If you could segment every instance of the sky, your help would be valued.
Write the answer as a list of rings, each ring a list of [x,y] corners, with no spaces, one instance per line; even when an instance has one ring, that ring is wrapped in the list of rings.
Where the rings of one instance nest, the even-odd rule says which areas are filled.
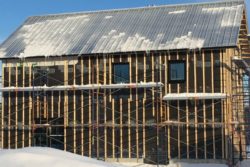
[[[192,3],[213,1],[219,1],[217,0],[0,0],[0,43],[2,42],[22,24],[29,16],[50,14],[61,13],[75,12],[84,11],[92,11],[110,9],[129,8],[136,7],[140,7],[152,5],[165,5],[169,4]],[[247,2],[247,6],[248,12],[250,9],[250,0],[246,0]]]

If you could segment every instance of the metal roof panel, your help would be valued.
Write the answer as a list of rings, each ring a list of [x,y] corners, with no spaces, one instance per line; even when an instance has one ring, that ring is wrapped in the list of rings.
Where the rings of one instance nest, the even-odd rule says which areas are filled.
[[[212,3],[193,4],[185,5],[147,7],[135,9],[118,10],[65,14],[41,16],[36,16],[28,18],[19,29],[16,30],[0,47],[0,58],[11,58],[16,57],[21,58],[25,57],[70,55],[98,53],[107,53],[140,51],[159,50],[188,49],[215,47],[236,46],[242,16],[244,7],[244,1],[238,0],[236,1],[231,1]]]

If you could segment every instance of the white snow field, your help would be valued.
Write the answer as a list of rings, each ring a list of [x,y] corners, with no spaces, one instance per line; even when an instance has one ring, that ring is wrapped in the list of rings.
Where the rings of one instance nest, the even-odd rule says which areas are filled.
[[[221,164],[209,163],[173,163],[175,164],[163,165],[159,165],[159,167],[229,167],[225,164]],[[144,164],[128,163],[120,163],[124,166],[135,167],[157,167],[157,165]]]
[[[250,159],[246,160],[243,161],[238,163],[236,167],[250,167]]]
[[[59,150],[50,148],[42,147],[27,147],[29,148],[15,149],[6,149],[0,150],[0,166],[3,167],[127,167],[125,166],[134,167],[156,167],[156,165],[145,164],[133,163],[111,163],[100,161],[90,158]],[[162,165],[158,165],[161,167],[218,167],[227,167],[227,164],[199,163],[174,163],[176,164]],[[250,161],[244,161],[240,164],[237,165],[240,167],[250,167]]]
[[[71,153],[59,150],[50,148],[38,147],[30,147],[28,148],[19,149],[7,150],[0,150],[0,166],[3,167],[117,167],[122,165],[117,165],[100,161],[86,157],[85,157]]]

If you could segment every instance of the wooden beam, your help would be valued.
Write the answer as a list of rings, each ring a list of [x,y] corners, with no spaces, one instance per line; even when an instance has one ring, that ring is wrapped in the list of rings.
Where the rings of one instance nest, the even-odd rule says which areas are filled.
[[[5,124],[4,120],[4,118],[5,104],[4,106],[5,102],[5,98],[3,94],[2,96],[2,104],[1,119],[1,148],[4,148],[4,122]],[[5,63],[3,63],[2,68],[2,86],[4,87],[6,81],[5,80],[5,71],[6,73],[5,68]]]
[[[214,108],[215,106],[214,102],[215,103],[213,99],[212,101],[212,119],[213,125],[212,123],[213,133],[213,158],[216,159],[216,155],[215,144],[215,123],[214,125],[215,119],[215,112]],[[212,93],[214,93],[214,70],[212,65],[214,64],[214,56],[212,51],[211,56],[211,75],[212,89]]]
[[[18,143],[18,136],[19,138],[18,131],[18,92],[16,92],[15,95],[15,142],[14,144],[16,149],[17,149]],[[18,86],[18,75],[19,77],[18,73],[19,69],[18,71],[18,65],[17,67],[16,65],[15,70],[16,68],[15,73],[16,82],[15,80],[15,86]]]
[[[25,138],[25,108],[29,107],[27,106],[25,106],[25,94],[23,91],[22,104],[22,148],[25,147],[25,140],[28,140],[26,139]],[[25,67],[26,66],[22,65],[22,74],[23,72],[22,80],[22,84],[24,88],[25,86]],[[29,96],[28,99],[29,101]]]
[[[145,116],[145,99],[143,99],[143,111],[142,116],[143,114],[142,118],[143,116],[143,158],[147,157],[146,156],[146,140],[145,125],[145,121],[146,123]],[[144,98],[145,96],[145,91],[144,93]]]
[[[187,152],[187,159],[189,159],[189,146],[190,148],[189,143],[189,109],[188,100],[186,100],[186,125],[187,123],[186,130],[186,142],[187,146],[186,144]],[[189,61],[190,53],[189,51],[186,58],[186,75],[187,79],[186,84],[186,92],[189,93],[189,74],[190,76],[189,71],[190,65]]]
[[[115,138],[115,112],[114,103],[114,99],[112,99],[112,157],[115,158],[115,145],[116,147]]]
[[[8,102],[8,127],[12,126],[10,125],[11,117],[11,110],[10,112],[11,104],[11,95],[9,91]],[[8,128],[8,149],[10,149],[11,142],[10,138],[11,140],[10,132],[10,128]],[[11,86],[11,72],[12,74],[11,68],[12,67],[8,66],[9,70],[9,77],[8,82],[9,80],[9,86]]]
[[[29,112],[28,110],[29,114],[28,112],[29,117],[28,119],[29,133],[28,138],[29,136],[29,146],[28,144],[29,148],[32,144],[32,127],[31,127],[33,122],[34,114],[35,114],[34,111],[33,104],[35,104],[35,102],[34,102],[32,97],[33,95],[30,91],[29,96]],[[29,83],[29,86],[32,86],[31,82],[32,80],[32,66],[30,65],[28,66],[29,70],[29,81],[28,79]]]
[[[178,159],[182,158],[181,157],[181,138],[180,129],[180,125],[178,125],[177,136],[178,134],[177,144],[178,142]],[[180,102],[181,101],[177,100],[177,120],[180,121]],[[177,87],[177,93],[180,93],[180,85],[178,82]],[[180,60],[179,53],[178,51],[177,54],[177,60]]]
[[[139,108],[138,105],[139,107],[138,100],[139,100],[138,97],[138,89],[136,86],[136,112],[135,110],[136,114],[136,156],[138,161],[139,157],[139,134],[138,119],[139,119],[138,116],[139,109],[137,108]],[[138,83],[138,55],[136,55],[135,60],[136,58],[135,65],[136,63],[135,71],[135,75],[136,75],[135,79],[136,81],[134,82]]]
[[[171,140],[170,142],[171,138],[171,132],[169,124],[168,126],[168,131],[167,129],[168,133],[168,158],[170,161],[171,157]],[[170,121],[170,103],[171,102],[167,101],[167,120]],[[171,60],[171,57],[169,53],[168,52],[166,65],[168,68],[168,61]],[[167,92],[171,93],[172,92],[171,89],[171,84],[169,84],[169,82],[165,82],[168,83],[168,90]],[[166,79],[168,76],[168,71],[166,74]]]
[[[99,91],[101,90],[97,89],[96,102],[96,130],[97,134],[96,135],[96,155],[98,160],[99,158],[100,153],[99,151],[100,147],[99,149],[99,104],[100,106],[99,101],[99,94],[100,92]],[[96,84],[100,84],[99,75],[100,75],[99,72],[99,58],[97,55],[96,64]]]
[[[123,102],[122,98],[118,99],[120,100],[120,158],[123,158],[123,121],[122,123],[123,119],[123,110],[122,105],[123,107]]]
[[[131,111],[130,107],[131,101],[129,97],[128,102],[128,152],[129,156],[127,157],[131,158],[131,112],[130,109]]]
[[[145,119],[145,105],[146,93],[146,89],[144,89],[143,102],[143,111],[142,115],[143,119],[143,158],[147,157],[146,156],[146,139],[145,124],[146,120]],[[143,74],[144,82],[146,82],[146,65],[147,67],[146,60],[146,55],[144,52],[143,59],[143,66],[144,66],[143,70]]]
[[[227,131],[228,129],[226,117],[227,117],[226,110],[226,104],[224,100],[222,101],[221,102],[221,106],[222,122],[223,122],[225,127],[221,129],[222,131],[222,159],[226,159],[228,158],[227,153],[228,153],[227,142],[224,137],[224,135],[227,135]],[[223,77],[224,79],[223,69],[222,54],[222,50],[219,50],[219,57],[220,67],[219,65],[220,71],[220,92],[223,93],[224,93],[223,80],[224,80]]]
[[[195,107],[194,105],[195,113],[195,158],[198,159],[198,136],[197,121],[197,102],[195,99],[194,103]],[[194,53],[194,89],[196,94],[197,92],[197,56],[195,51]]]
[[[104,97],[103,95],[104,101],[104,125],[105,123],[104,130],[104,160],[108,159],[107,158],[107,125],[106,127],[107,119],[107,98],[106,93],[107,95],[107,91],[108,90],[104,89]],[[104,64],[103,62],[104,66],[104,83],[102,84],[106,85],[107,83],[107,63],[108,65],[107,60],[105,55],[104,57]]]
[[[81,125],[85,125],[83,124],[85,123],[84,119],[84,104],[85,106],[84,101],[83,91],[81,91]],[[85,142],[84,134],[84,130],[83,126],[81,126],[81,155],[84,156],[84,140]],[[83,72],[83,70],[80,71]],[[81,65],[83,65],[82,63]]]
[[[68,98],[67,98],[68,96],[67,91],[64,91],[64,149],[66,152],[67,148],[67,133],[68,117],[67,111],[68,109]],[[68,85],[68,61],[64,61],[64,85]]]
[[[131,145],[131,109],[132,93],[132,89],[130,89],[130,97],[128,99],[128,155],[129,153],[128,157],[131,158],[131,150],[132,152]],[[128,55],[129,69],[130,69],[129,72],[129,83],[132,83],[132,67],[131,54]]]
[[[88,106],[89,112],[88,110],[89,116],[89,125],[88,127],[89,133],[89,157],[93,156],[92,155],[92,109],[91,111],[92,107],[91,109],[92,104],[91,91],[90,89],[89,92],[89,108]],[[93,71],[92,72],[91,65],[91,59],[89,56],[88,60],[88,64],[89,78],[89,83],[90,85],[92,80],[91,76]]]
[[[206,107],[205,100],[203,100],[203,119],[204,127],[203,125],[204,131],[203,133],[204,137],[204,156],[206,160],[207,158],[207,142],[206,144],[207,140],[206,125]],[[206,93],[206,77],[205,73],[206,75],[205,70],[206,70],[205,66],[206,64],[204,50],[202,53],[202,72],[203,88],[203,93]],[[211,62],[211,66],[212,68],[212,64]]]
[[[69,111],[69,112],[73,112],[73,152],[76,153],[77,144],[76,143],[76,92],[74,89],[73,94],[73,111]],[[73,68],[73,83],[75,86],[76,82],[76,67],[74,63]]]
[[[152,52],[151,59],[152,73],[152,82],[154,82],[154,74],[155,72],[154,67],[155,69],[154,65],[155,61],[154,63],[154,56]],[[152,107],[152,114],[154,118],[155,116],[155,106],[153,102]],[[152,89],[152,99],[155,100],[155,92],[154,94],[155,90],[156,89]]]

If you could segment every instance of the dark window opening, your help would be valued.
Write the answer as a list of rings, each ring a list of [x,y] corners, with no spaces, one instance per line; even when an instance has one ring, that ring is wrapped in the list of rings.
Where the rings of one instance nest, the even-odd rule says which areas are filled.
[[[169,82],[172,83],[181,83],[185,82],[186,78],[186,66],[185,61],[180,61],[176,60],[178,61],[169,61]]]
[[[113,82],[114,84],[123,83],[129,83],[129,64],[127,63],[117,63],[113,64]]]

